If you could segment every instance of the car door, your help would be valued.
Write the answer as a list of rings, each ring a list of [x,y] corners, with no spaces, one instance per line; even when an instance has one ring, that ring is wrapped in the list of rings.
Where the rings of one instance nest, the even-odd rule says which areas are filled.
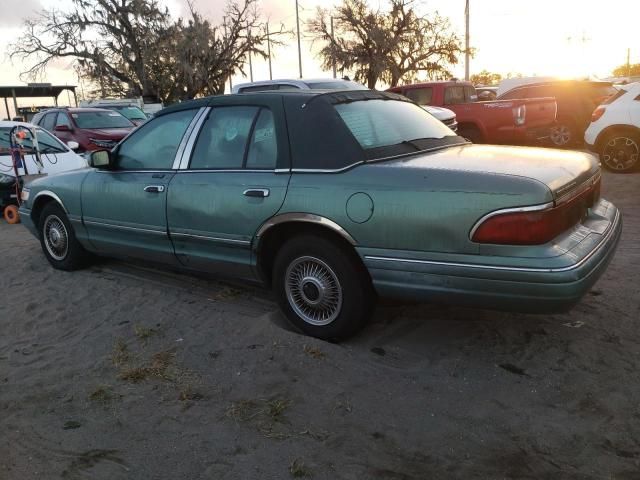
[[[127,256],[165,263],[176,263],[173,247],[167,232],[166,211],[167,188],[174,174],[174,163],[189,129],[195,119],[198,109],[188,109],[161,115],[141,127],[128,137],[112,151],[112,169],[94,170],[88,174],[82,186],[82,216],[91,242],[99,252],[119,256]]]
[[[179,261],[187,267],[204,271],[212,271],[237,277],[252,277],[252,240],[259,227],[279,210],[284,200],[290,176],[288,145],[281,103],[269,98],[263,105],[225,106],[212,108],[197,135],[192,152],[170,183],[167,212],[170,235]]]
[[[54,128],[55,136],[59,138],[63,143],[67,144],[67,142],[74,140],[73,129],[71,122],[66,111],[62,111],[58,113],[56,118]]]
[[[637,96],[631,98],[629,104],[629,108],[631,120],[631,124],[639,128],[640,128],[640,89],[636,89]]]

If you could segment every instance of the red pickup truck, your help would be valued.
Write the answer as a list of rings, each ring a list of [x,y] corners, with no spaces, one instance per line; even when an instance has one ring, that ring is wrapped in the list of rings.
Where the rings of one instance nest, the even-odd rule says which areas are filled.
[[[550,129],[555,121],[557,106],[554,98],[540,98],[508,100],[478,101],[476,90],[470,82],[456,81],[438,81],[436,82],[420,83],[390,88],[388,91],[401,94],[421,105],[429,105],[448,108],[456,113],[458,125],[458,134],[476,143],[523,145],[538,143],[549,136]]]

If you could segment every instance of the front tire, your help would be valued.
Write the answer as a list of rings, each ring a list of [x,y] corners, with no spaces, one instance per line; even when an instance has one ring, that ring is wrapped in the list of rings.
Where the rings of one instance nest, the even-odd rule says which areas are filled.
[[[273,273],[273,289],[282,310],[290,322],[305,334],[326,340],[339,340],[347,338],[360,330],[368,322],[374,307],[374,294],[370,278],[354,252],[349,252],[337,243],[319,236],[304,235],[294,238],[286,243],[276,256]]]
[[[68,271],[76,270],[85,266],[89,258],[89,254],[76,239],[74,231],[66,214],[62,208],[57,204],[53,203],[49,203],[43,209],[40,216],[39,227],[39,233],[42,249],[49,263],[56,269]]]
[[[600,158],[603,165],[607,170],[618,173],[628,173],[637,169],[640,165],[640,134],[630,131],[621,130],[616,132],[608,134],[601,143],[600,154]]]

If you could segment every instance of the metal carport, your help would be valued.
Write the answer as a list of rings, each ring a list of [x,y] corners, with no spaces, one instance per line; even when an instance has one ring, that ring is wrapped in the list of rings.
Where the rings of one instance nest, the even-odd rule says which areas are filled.
[[[73,95],[75,106],[77,106],[76,86],[62,85],[53,85],[49,83],[30,83],[26,85],[14,86],[0,86],[0,97],[3,98],[7,116],[7,118],[11,119],[9,112],[8,98],[13,98],[14,116],[18,116],[18,109],[17,98],[51,97],[56,107],[58,104],[58,97],[64,90],[71,91]]]

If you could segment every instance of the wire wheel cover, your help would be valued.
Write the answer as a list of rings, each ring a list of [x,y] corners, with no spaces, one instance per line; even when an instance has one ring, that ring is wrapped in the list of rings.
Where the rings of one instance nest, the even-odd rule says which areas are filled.
[[[67,257],[69,241],[67,229],[61,219],[55,215],[51,215],[46,218],[43,227],[43,235],[45,246],[49,254],[56,260],[60,261]]]
[[[289,304],[299,317],[309,324],[319,326],[327,325],[334,321],[340,313],[343,299],[341,286],[337,276],[331,268],[324,262],[317,258],[309,256],[296,258],[288,267],[285,276],[285,290]]]

